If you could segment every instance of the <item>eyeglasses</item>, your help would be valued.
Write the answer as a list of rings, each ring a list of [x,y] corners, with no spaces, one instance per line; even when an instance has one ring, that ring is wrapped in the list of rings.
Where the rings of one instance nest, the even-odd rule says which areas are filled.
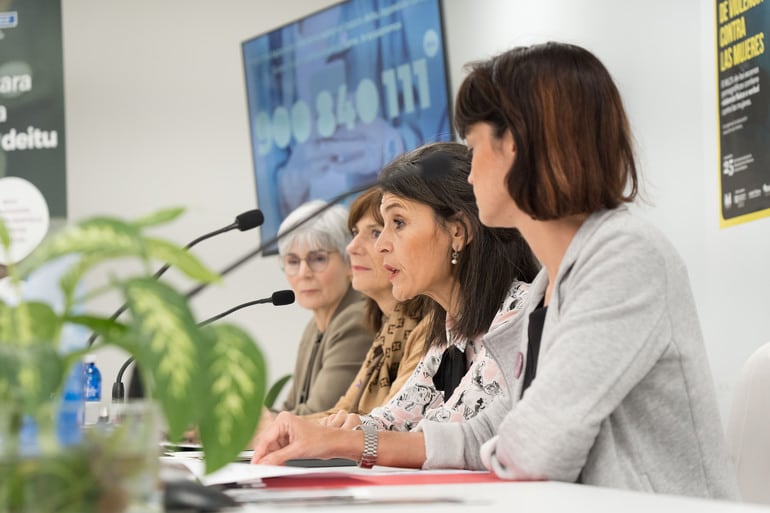
[[[305,258],[301,258],[296,255],[291,254],[281,257],[281,266],[284,272],[288,276],[293,276],[299,273],[301,262],[305,261],[310,270],[315,273],[324,271],[328,266],[330,259],[330,255],[337,251],[318,250],[308,252]]]

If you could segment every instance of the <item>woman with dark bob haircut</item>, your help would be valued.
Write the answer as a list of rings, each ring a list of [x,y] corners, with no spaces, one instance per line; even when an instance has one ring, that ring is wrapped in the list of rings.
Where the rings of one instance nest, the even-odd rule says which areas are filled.
[[[487,347],[503,370],[511,403],[507,410],[490,408],[463,431],[461,445],[470,459],[449,460],[444,449],[449,441],[457,444],[458,434],[426,426],[427,465],[487,466],[499,476],[511,479],[549,479],[647,491],[716,498],[736,498],[736,483],[726,452],[711,374],[685,265],[673,247],[658,230],[630,213],[628,205],[637,195],[638,182],[628,122],[618,90],[605,66],[588,50],[568,44],[549,43],[515,48],[483,62],[473,64],[457,95],[455,124],[473,155],[470,177],[482,222],[488,226],[518,228],[544,267],[530,289],[521,326],[510,326],[486,338]],[[486,442],[477,450],[493,430],[498,434]],[[525,370],[518,374],[522,358]]]
[[[469,178],[483,225],[518,229],[544,267],[530,287],[524,312],[484,337],[485,347],[503,371],[507,388],[500,398],[465,424],[421,422],[416,433],[386,433],[341,443],[312,437],[299,425],[287,425],[270,443],[257,447],[259,453],[287,454],[310,440],[319,444],[316,455],[342,453],[369,461],[379,445],[378,464],[435,468],[489,468],[502,478],[557,480],[655,492],[728,499],[737,497],[737,485],[726,451],[710,371],[685,265],[672,246],[658,230],[632,215],[627,205],[637,196],[638,183],[629,127],[620,96],[606,68],[587,50],[569,44],[551,43],[515,48],[483,62],[473,64],[457,95],[455,124],[473,156]]]

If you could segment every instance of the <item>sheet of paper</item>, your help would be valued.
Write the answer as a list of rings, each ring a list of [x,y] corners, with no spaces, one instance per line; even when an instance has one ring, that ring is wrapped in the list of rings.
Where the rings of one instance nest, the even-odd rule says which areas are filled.
[[[177,467],[184,466],[194,478],[206,485],[241,483],[254,483],[266,478],[296,476],[304,476],[308,477],[319,476],[331,477],[338,476],[374,476],[379,475],[388,476],[417,473],[423,476],[427,474],[475,474],[479,472],[459,470],[445,470],[427,471],[415,469],[376,466],[372,469],[362,469],[358,467],[311,467],[307,468],[286,466],[260,465],[253,465],[249,463],[234,462],[211,474],[205,475],[205,462],[199,457],[188,457],[190,451],[183,451],[174,456],[161,457],[161,466]]]
[[[201,459],[195,458],[178,457],[161,457],[161,465],[167,464],[174,466],[182,465],[190,471],[191,475],[205,485],[243,483],[258,481],[264,478],[307,473],[307,469],[295,467],[260,465],[254,465],[247,463],[231,463],[219,470],[207,475],[205,473],[205,462]]]
[[[185,458],[197,459],[204,460],[204,452],[201,450],[183,450],[181,451],[165,451],[165,456]],[[247,450],[239,453],[235,461],[250,461],[253,454],[253,450]]]

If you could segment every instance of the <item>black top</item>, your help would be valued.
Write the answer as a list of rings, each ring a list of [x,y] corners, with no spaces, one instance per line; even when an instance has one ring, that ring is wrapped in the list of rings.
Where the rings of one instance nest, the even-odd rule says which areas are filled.
[[[320,331],[313,345],[308,365],[308,369],[300,396],[298,403],[303,405],[308,399],[311,382],[312,372],[315,360],[316,360],[319,347],[324,334]]]
[[[460,350],[457,346],[452,345],[444,351],[439,366],[433,378],[436,389],[443,392],[445,403],[449,399],[467,371],[467,361],[465,352]]]
[[[535,378],[537,367],[542,333],[547,311],[547,307],[541,298],[539,305],[530,313],[528,329],[528,345],[527,358],[523,380],[522,397],[527,389]]]

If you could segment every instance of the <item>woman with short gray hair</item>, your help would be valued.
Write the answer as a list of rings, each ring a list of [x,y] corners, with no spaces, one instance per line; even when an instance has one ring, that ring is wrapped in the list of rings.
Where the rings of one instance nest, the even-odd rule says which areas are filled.
[[[333,205],[317,216],[294,229],[292,228],[327,204],[322,200],[313,200],[300,205],[283,220],[278,231],[280,238],[278,244],[279,253],[282,257],[290,253],[293,247],[303,245],[324,247],[336,250],[348,262],[346,247],[352,238],[350,231],[347,227],[348,210],[343,205]],[[293,229],[290,233],[286,233],[289,229]]]
[[[332,206],[287,234],[294,226],[324,206],[324,201],[316,200],[303,204],[288,215],[279,228],[278,234],[287,233],[279,242],[281,267],[294,292],[299,305],[314,313],[302,336],[296,360],[292,384],[282,409],[297,414],[306,414],[324,411],[332,407],[354,379],[372,342],[373,334],[365,326],[363,297],[351,288],[351,275],[346,247],[352,237],[347,225],[348,210],[340,205]]]

